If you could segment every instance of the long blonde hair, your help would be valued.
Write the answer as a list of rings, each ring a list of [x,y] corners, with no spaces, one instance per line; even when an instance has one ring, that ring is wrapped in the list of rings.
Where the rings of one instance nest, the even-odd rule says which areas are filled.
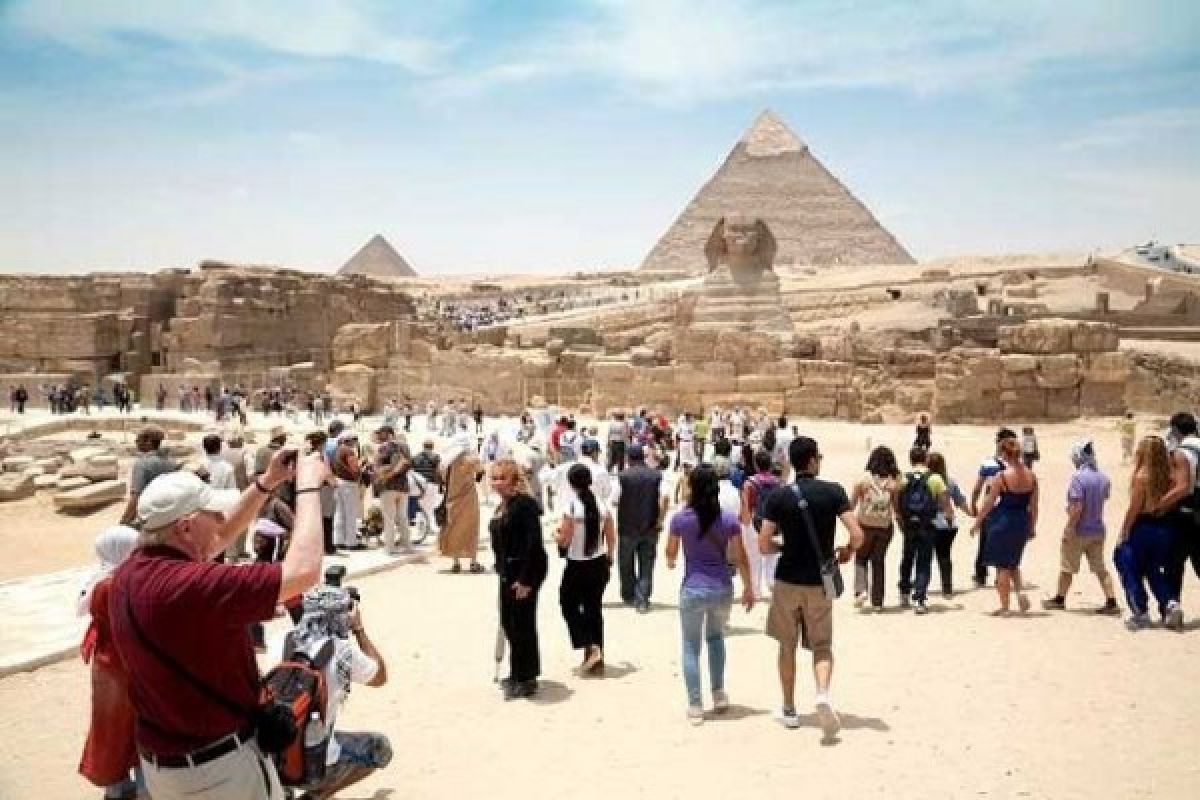
[[[515,493],[531,495],[531,490],[524,470],[513,458],[503,458],[494,462],[491,467],[491,474],[502,476],[508,479],[514,479]]]
[[[1171,486],[1171,476],[1170,461],[1166,445],[1161,437],[1151,434],[1141,440],[1136,451],[1132,482],[1144,474],[1146,506],[1155,507]]]

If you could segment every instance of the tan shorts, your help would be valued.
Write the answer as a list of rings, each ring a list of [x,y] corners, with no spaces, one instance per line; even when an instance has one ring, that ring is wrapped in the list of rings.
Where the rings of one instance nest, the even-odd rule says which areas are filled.
[[[766,633],[778,641],[783,650],[794,651],[799,643],[812,652],[817,659],[832,657],[833,614],[832,601],[826,597],[822,586],[807,586],[791,584],[777,580],[773,586],[771,603],[767,618]]]
[[[1090,569],[1094,575],[1101,576],[1107,574],[1104,556],[1104,536],[1081,536],[1072,534],[1064,537],[1061,549],[1061,572],[1073,575],[1079,573],[1082,557],[1086,555]]]

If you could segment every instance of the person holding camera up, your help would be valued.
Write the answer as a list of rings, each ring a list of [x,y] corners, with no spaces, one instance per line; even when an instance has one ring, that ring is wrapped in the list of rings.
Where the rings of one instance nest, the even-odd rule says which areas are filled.
[[[392,756],[392,745],[384,734],[373,732],[342,732],[335,729],[337,714],[347,699],[353,683],[379,688],[388,681],[385,660],[365,631],[360,610],[360,598],[356,589],[341,586],[347,570],[343,565],[335,565],[325,571],[325,585],[306,593],[303,602],[304,612],[295,629],[285,638],[283,661],[302,660],[324,671],[326,700],[322,723],[325,734],[312,750],[305,746],[305,773],[314,777],[301,800],[325,800],[388,765]],[[309,764],[310,757],[318,760]]]
[[[130,696],[137,715],[136,743],[149,794],[156,800],[278,800],[284,796],[275,767],[258,743],[269,739],[262,725],[266,717],[260,705],[260,680],[250,634],[250,624],[272,619],[277,605],[312,588],[320,578],[322,551],[319,488],[328,468],[318,454],[299,459],[295,451],[284,447],[273,455],[264,473],[242,493],[214,490],[192,473],[178,470],[154,479],[138,497],[137,516],[141,530],[141,546],[114,572],[109,606],[113,641],[129,676]],[[242,566],[216,563],[212,560],[256,518],[265,500],[279,485],[295,476],[297,503],[293,543],[282,562]]]

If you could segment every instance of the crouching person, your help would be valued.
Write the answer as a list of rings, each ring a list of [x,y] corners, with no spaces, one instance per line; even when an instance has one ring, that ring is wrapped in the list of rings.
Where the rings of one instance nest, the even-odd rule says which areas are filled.
[[[385,734],[369,732],[344,732],[336,730],[336,718],[354,683],[375,687],[383,686],[387,681],[386,663],[364,628],[356,589],[340,587],[346,568],[337,564],[326,571],[326,584],[308,593],[303,602],[304,613],[296,627],[284,640],[283,662],[305,662],[324,673],[325,700],[324,717],[314,712],[305,731],[304,768],[308,779],[302,800],[325,800],[389,764],[393,750]]]

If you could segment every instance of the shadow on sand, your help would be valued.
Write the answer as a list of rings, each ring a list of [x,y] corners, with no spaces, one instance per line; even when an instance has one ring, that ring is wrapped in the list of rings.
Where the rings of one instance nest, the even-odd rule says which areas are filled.
[[[880,718],[859,716],[851,713],[839,712],[839,717],[841,724],[841,731],[867,730],[877,732],[886,732],[890,730],[890,726]],[[799,715],[800,723],[802,728],[813,728],[820,729],[819,717],[814,713]],[[821,744],[825,746],[831,746],[841,742],[840,733],[830,737],[822,736]]]

